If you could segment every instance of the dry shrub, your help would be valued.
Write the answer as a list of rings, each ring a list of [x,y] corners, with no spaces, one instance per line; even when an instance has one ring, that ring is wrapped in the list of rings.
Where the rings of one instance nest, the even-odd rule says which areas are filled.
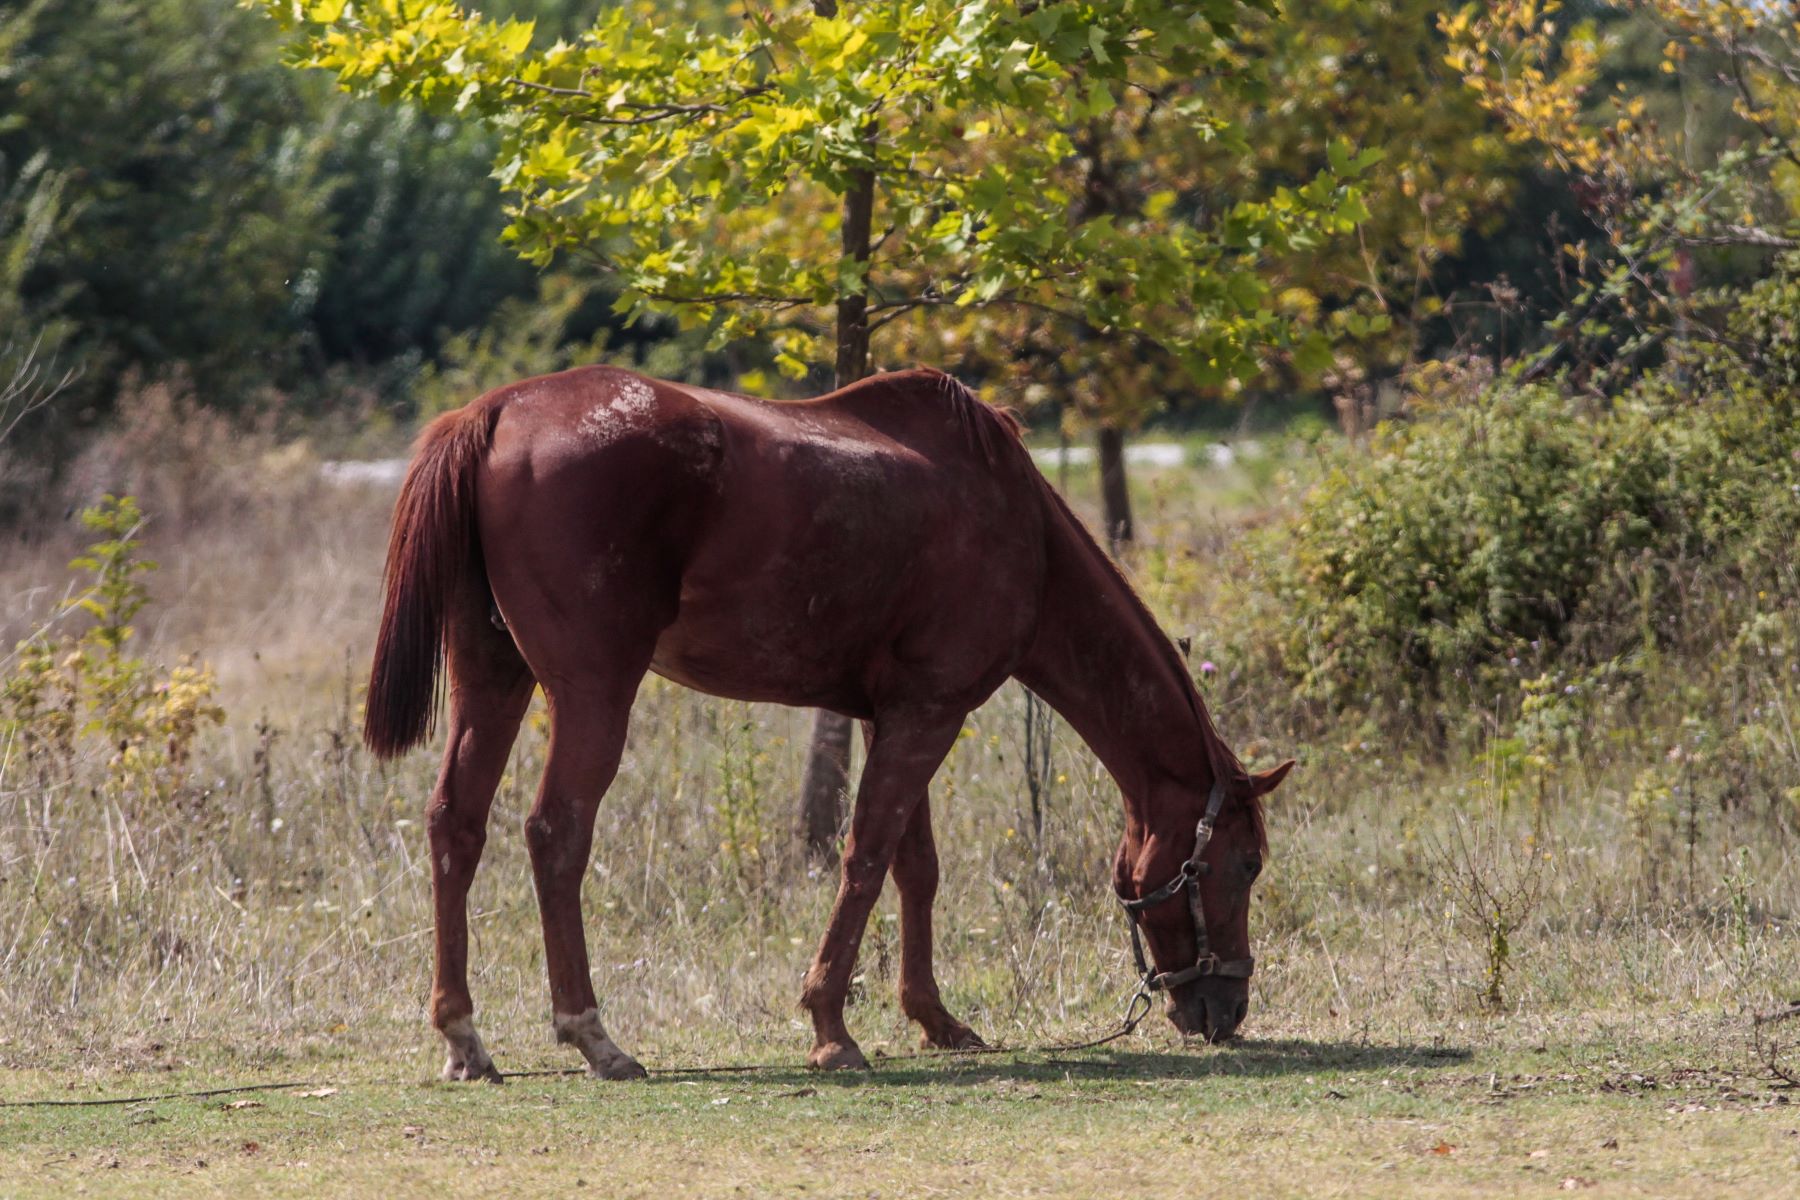
[[[0,654],[36,631],[64,632],[61,603],[70,590],[66,565],[87,541],[75,515],[108,494],[135,496],[145,517],[139,536],[147,553],[164,565],[154,581],[143,633],[147,650],[169,661],[194,653],[216,664],[223,679],[264,678],[293,665],[340,676],[346,659],[363,656],[368,612],[378,601],[379,572],[391,487],[349,486],[322,478],[320,462],[309,440],[284,438],[280,397],[271,397],[251,416],[229,416],[209,406],[183,373],[130,381],[115,405],[115,420],[84,447],[55,481],[43,477],[31,516],[0,530]]]
[[[185,374],[179,371],[155,379],[129,378],[117,402],[115,422],[75,457],[62,492],[69,505],[85,504],[104,494],[133,495],[163,530],[185,531],[272,508],[317,485],[317,465],[303,443],[281,444],[275,436],[273,407],[252,418],[235,418],[202,404]]]

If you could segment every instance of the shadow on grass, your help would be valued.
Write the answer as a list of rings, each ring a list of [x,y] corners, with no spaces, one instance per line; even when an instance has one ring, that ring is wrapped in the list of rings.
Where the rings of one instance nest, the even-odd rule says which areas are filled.
[[[1442,1068],[1469,1060],[1471,1053],[1465,1048],[1276,1039],[1244,1041],[1225,1048],[1207,1048],[1185,1053],[1096,1050],[1063,1053],[1028,1051],[937,1055],[915,1058],[876,1058],[869,1072],[815,1072],[801,1065],[759,1067],[741,1071],[684,1071],[675,1067],[653,1072],[650,1082],[667,1084],[703,1079],[755,1082],[769,1085],[852,1088],[982,1083],[1003,1080],[1019,1082],[1059,1081],[1071,1078],[1100,1082],[1199,1080],[1214,1078],[1263,1078],[1342,1071]]]

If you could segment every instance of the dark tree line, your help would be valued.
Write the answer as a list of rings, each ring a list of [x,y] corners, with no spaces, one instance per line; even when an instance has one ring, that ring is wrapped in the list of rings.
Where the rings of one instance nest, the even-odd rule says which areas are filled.
[[[435,356],[449,335],[483,325],[504,299],[535,294],[535,273],[495,236],[503,221],[485,134],[461,124],[351,99],[323,79],[286,68],[272,23],[225,0],[39,0],[0,8],[0,356],[81,368],[80,381],[22,432],[50,449],[102,421],[126,373],[186,372],[201,403],[228,409],[255,404],[272,388],[305,407],[328,406],[350,380],[401,402],[412,372]],[[574,26],[594,1],[530,5],[542,25]]]

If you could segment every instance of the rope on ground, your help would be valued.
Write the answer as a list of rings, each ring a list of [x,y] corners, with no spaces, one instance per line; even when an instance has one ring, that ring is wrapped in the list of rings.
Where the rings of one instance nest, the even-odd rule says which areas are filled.
[[[301,1088],[329,1086],[315,1081],[282,1082],[244,1085],[203,1090],[172,1092],[125,1097],[68,1099],[0,1100],[0,1108],[47,1107],[92,1107],[126,1105],[173,1099],[206,1098],[247,1092],[289,1090]]]
[[[1767,1013],[1754,1015],[1752,1021],[1752,1036],[1754,1045],[1766,1068],[1776,1077],[1791,1086],[1800,1087],[1800,1064],[1787,1065],[1783,1058],[1800,1050],[1800,1043],[1790,1041],[1785,1044],[1778,1039],[1776,1027],[1787,1021],[1800,1018],[1800,1001],[1794,1001],[1784,1008]]]
[[[1102,1047],[1132,1034],[1153,1006],[1149,995],[1141,990],[1133,996],[1117,1027],[1101,1037],[1081,1042],[1015,1047],[981,1045],[964,1049],[928,1050],[876,1057],[871,1066],[911,1061],[978,1058],[988,1056],[1066,1053]],[[121,1106],[175,1099],[202,1099],[249,1092],[290,1090],[333,1085],[307,1080],[107,1098],[0,1100],[0,1108]],[[799,1068],[794,1063],[756,1063],[650,1068],[647,1073],[653,1076],[685,1076],[792,1072]],[[587,1074],[583,1068],[567,1068],[502,1072],[502,1079],[567,1077]],[[367,1082],[359,1086],[405,1086],[416,1081],[392,1081]],[[1800,1003],[1788,1015],[1800,1013]]]

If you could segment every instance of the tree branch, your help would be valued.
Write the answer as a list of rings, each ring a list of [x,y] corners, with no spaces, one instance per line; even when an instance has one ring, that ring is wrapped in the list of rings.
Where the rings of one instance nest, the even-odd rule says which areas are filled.
[[[683,295],[665,292],[639,290],[647,298],[673,304],[698,304],[743,303],[762,305],[778,309],[805,306],[817,306],[812,296],[789,296],[748,292],[724,292]]]
[[[0,382],[0,445],[4,443],[27,417],[50,404],[79,377],[79,371],[73,368],[65,370],[60,377],[45,376],[45,367],[37,361],[42,339],[41,335],[24,352],[10,379]],[[10,351],[10,343],[4,348]],[[53,362],[48,369],[54,370]]]
[[[590,123],[625,127],[647,125],[678,117],[693,119],[709,115],[727,114],[732,111],[728,103],[702,103],[686,104],[668,103],[647,105],[626,102],[615,105],[610,111],[622,111],[633,115],[616,117],[584,114],[581,119]],[[604,98],[586,89],[559,87],[529,81],[510,75],[504,82],[517,86],[550,95],[586,100],[600,104],[606,103]],[[755,85],[736,94],[733,103],[769,92],[769,85]]]
[[[1746,246],[1785,250],[1800,249],[1800,239],[1784,236],[1754,227],[1738,225],[1726,225],[1721,233],[1707,235],[1672,232],[1674,238],[1689,245],[1702,246]]]

